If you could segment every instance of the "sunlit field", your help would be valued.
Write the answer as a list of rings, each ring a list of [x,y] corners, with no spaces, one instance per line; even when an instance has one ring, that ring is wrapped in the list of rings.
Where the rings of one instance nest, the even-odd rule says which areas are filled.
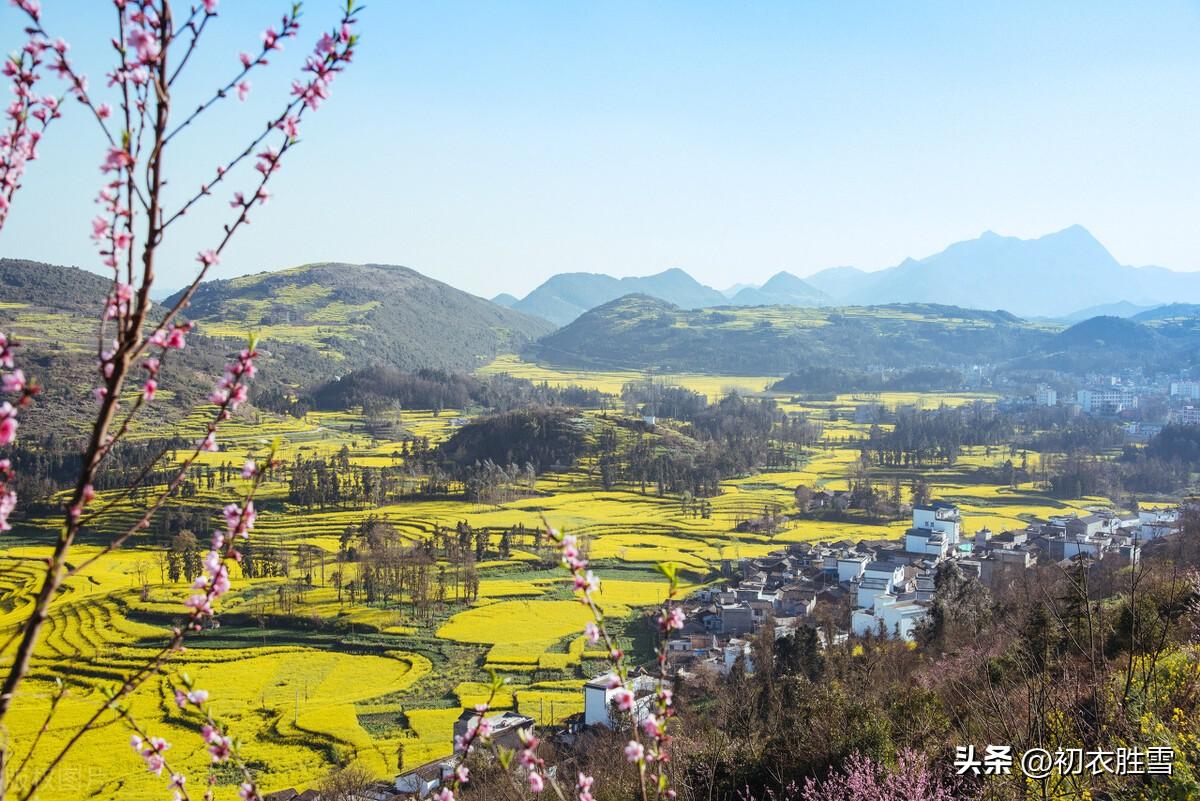
[[[172,686],[185,671],[201,686],[221,687],[215,709],[240,737],[265,790],[312,785],[336,763],[358,763],[382,778],[451,753],[453,720],[486,696],[489,669],[508,680],[497,702],[550,723],[582,710],[581,684],[602,668],[603,654],[590,651],[581,633],[590,615],[575,599],[552,551],[532,537],[544,520],[580,537],[603,582],[598,600],[609,619],[627,619],[662,601],[666,588],[654,564],[672,561],[683,571],[683,592],[713,579],[723,560],[760,555],[796,542],[898,538],[908,525],[786,518],[774,534],[737,533],[738,523],[769,513],[794,514],[796,485],[844,490],[859,454],[854,441],[867,435],[869,426],[852,422],[854,407],[864,402],[925,408],[989,401],[985,395],[892,393],[809,403],[785,400],[783,408],[822,423],[825,437],[794,468],[724,480],[706,518],[685,509],[678,499],[624,484],[605,491],[587,464],[539,477],[531,495],[493,506],[450,498],[423,498],[366,508],[335,506],[307,511],[289,503],[283,481],[267,481],[259,492],[255,547],[275,547],[295,555],[289,576],[250,578],[235,575],[231,592],[221,602],[222,626],[190,637],[190,646],[138,692],[130,712],[146,730],[178,743],[196,743],[182,731],[196,728],[171,703]],[[41,727],[56,678],[68,689],[46,736],[71,730],[103,705],[100,687],[113,684],[167,640],[169,626],[182,619],[188,583],[168,580],[161,551],[147,536],[68,581],[36,656],[30,682],[9,723],[18,761]],[[411,544],[427,541],[436,527],[486,529],[493,545],[503,530],[522,523],[530,537],[513,542],[508,555],[478,562],[479,589],[469,600],[450,596],[420,614],[403,598],[371,602],[334,584],[343,532],[371,517],[391,524]],[[197,468],[232,466],[227,480],[197,481],[189,504],[207,503],[216,513],[247,489],[237,472],[247,456],[261,456],[275,437],[284,462],[345,454],[352,465],[403,468],[402,443],[410,438],[444,441],[472,410],[398,411],[389,439],[374,438],[365,418],[355,413],[311,413],[300,420],[253,412],[222,429],[222,450],[201,455]],[[968,535],[984,527],[997,531],[1104,503],[1095,499],[1053,500],[1031,483],[1014,487],[976,483],[972,471],[1011,459],[1009,450],[975,448],[951,466],[924,472],[936,495],[960,504]],[[56,771],[40,797],[53,800],[82,798],[84,788],[130,799],[162,797],[162,781],[148,774],[128,745],[128,732],[108,713]],[[51,537],[58,522],[47,517],[12,532],[18,543],[0,558],[0,624],[8,631],[25,614],[37,585],[33,544]],[[103,516],[93,522],[72,560],[78,564],[143,512],[146,498],[102,491]],[[641,374],[555,371],[506,357],[483,368],[559,385],[579,384],[614,393]],[[655,376],[716,398],[730,389],[760,393],[771,377]],[[191,771],[201,772],[207,757],[201,749],[169,755]],[[201,408],[185,421],[186,434],[200,436],[210,410]],[[54,748],[40,747],[24,773],[40,770],[53,758]],[[916,472],[897,470],[905,495]],[[235,777],[230,774],[219,795],[232,798]],[[442,563],[436,567],[448,575],[460,566]],[[1023,454],[1032,468],[1037,454]]]

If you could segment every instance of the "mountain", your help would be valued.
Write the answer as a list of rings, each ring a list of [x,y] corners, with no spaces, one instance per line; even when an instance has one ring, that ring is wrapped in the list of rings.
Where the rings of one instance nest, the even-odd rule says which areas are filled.
[[[1089,307],[1058,318],[1064,322],[1071,323],[1080,322],[1095,317],[1103,316],[1125,318],[1136,318],[1140,314],[1159,308],[1155,306],[1144,306],[1131,303],[1127,301],[1114,302]]]
[[[1053,330],[1025,322],[1005,312],[989,312],[926,304],[909,304],[874,307],[806,308],[789,306],[733,307],[688,310],[647,295],[628,295],[591,310],[527,349],[530,356],[555,365],[574,368],[631,369],[781,375],[811,366],[865,367],[910,369],[923,366],[951,367],[1000,362],[1037,349],[1054,335]]]
[[[518,298],[508,293],[501,293],[490,299],[492,303],[508,308],[513,308],[518,302]]]
[[[739,282],[719,291],[727,298],[732,298],[739,292],[748,288],[757,288],[759,285],[754,284]]]
[[[404,369],[427,367],[468,370],[503,352],[510,352],[554,328],[548,323],[485,300],[398,265],[325,263],[202,283],[193,297],[187,315],[198,323],[200,333],[213,337],[243,338],[249,331],[257,331],[265,347],[289,345],[307,352],[338,372],[364,366],[385,364]]]
[[[553,276],[515,304],[513,309],[562,325],[569,323],[588,310],[628,294],[639,293],[662,299],[685,308],[698,308],[725,304],[728,300],[721,292],[699,283],[682,269],[673,268],[651,276],[616,278],[604,274],[586,273],[564,273]]]
[[[1200,318],[1200,304],[1190,303],[1172,303],[1145,310],[1132,316],[1132,319],[1138,322],[1154,322],[1181,319],[1191,319]]]
[[[808,307],[830,305],[832,300],[829,296],[798,277],[786,271],[780,271],[759,288],[748,287],[738,292],[730,301],[731,305],[742,306],[779,305]]]
[[[1086,229],[1077,225],[1029,241],[988,232],[975,239],[953,244],[941,252],[919,260],[909,259],[894,267],[871,274],[839,268],[814,275],[808,281],[844,303],[865,304],[925,302],[981,308],[1000,308],[1025,316],[1061,318],[1079,309],[1121,302],[1147,306],[1181,300],[1200,300],[1200,273],[1175,272],[1158,267],[1137,268],[1121,265]]]
[[[841,266],[825,269],[807,277],[806,282],[813,287],[839,302],[844,301],[863,291],[877,279],[880,273],[876,272],[867,272],[851,266]]]

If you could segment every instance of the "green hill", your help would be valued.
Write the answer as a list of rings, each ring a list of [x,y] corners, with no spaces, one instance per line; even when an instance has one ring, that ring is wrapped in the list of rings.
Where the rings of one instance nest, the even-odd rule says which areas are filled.
[[[596,308],[562,329],[541,339],[530,352],[542,361],[561,366],[601,368],[651,368],[753,374],[785,373],[811,366],[897,367],[952,366],[1006,360],[1016,353],[1034,349],[1053,335],[1053,330],[1029,324],[1005,312],[978,311],[930,304],[906,304],[874,307],[802,308],[783,306],[689,310],[643,295],[630,295]]]
[[[514,351],[554,327],[550,324],[498,306],[401,267],[370,265],[314,265],[201,285],[186,314],[199,323],[185,350],[172,354],[164,370],[162,400],[147,411],[151,422],[174,420],[205,399],[223,365],[251,331],[259,331],[264,356],[256,388],[305,387],[352,370],[385,365],[408,370],[426,367],[468,370],[500,353]],[[94,408],[91,391],[99,382],[95,367],[97,324],[111,282],[102,276],[78,269],[22,260],[0,259],[0,330],[15,337],[22,347],[18,357],[25,372],[44,386],[44,393],[24,416],[31,432],[73,434]]]
[[[257,331],[265,348],[289,346],[324,364],[327,369],[340,373],[363,366],[387,364],[402,369],[435,368],[468,370],[493,358],[499,353],[513,351],[553,329],[551,324],[469,294],[404,267],[374,264],[360,265],[326,263],[203,283],[194,295],[188,313],[205,336],[242,339],[249,330]]]

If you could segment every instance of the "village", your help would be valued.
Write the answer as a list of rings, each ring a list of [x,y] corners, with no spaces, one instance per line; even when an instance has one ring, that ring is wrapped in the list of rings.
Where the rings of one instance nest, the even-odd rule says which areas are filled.
[[[821,648],[857,637],[895,638],[914,643],[929,615],[937,590],[937,571],[951,567],[993,589],[1041,563],[1088,569],[1136,564],[1144,547],[1181,530],[1180,509],[1165,507],[1120,513],[1098,510],[1035,521],[1024,528],[995,533],[984,527],[973,533],[964,532],[960,511],[954,504],[937,500],[912,507],[911,526],[899,540],[876,540],[798,543],[760,557],[722,561],[719,580],[693,592],[681,604],[687,623],[666,642],[668,672],[674,681],[697,681],[705,672],[723,676],[736,669],[754,672],[752,641],[768,627],[776,639],[808,626],[815,630]],[[598,728],[613,729],[621,713],[639,721],[649,715],[659,677],[640,667],[631,673],[627,686],[635,698],[628,713],[617,712],[612,674],[598,675],[582,686],[583,710],[542,735],[568,745]],[[380,782],[355,792],[355,801],[404,801],[434,797],[463,761],[462,741],[476,712],[466,709],[454,725],[454,754],[401,772],[392,782]],[[536,725],[535,718],[512,711],[495,711],[484,719],[494,743],[514,752]],[[319,791],[289,789],[267,794],[264,801],[324,801]],[[815,503],[837,506],[845,493],[819,494]]]

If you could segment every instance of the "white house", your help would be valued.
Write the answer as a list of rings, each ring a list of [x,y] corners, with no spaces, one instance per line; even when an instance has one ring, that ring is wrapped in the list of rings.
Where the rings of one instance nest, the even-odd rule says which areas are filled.
[[[921,531],[931,531],[941,533],[945,538],[949,546],[954,546],[959,542],[961,534],[961,515],[955,505],[941,501],[934,501],[928,505],[914,506],[913,511],[913,529]]]
[[[928,615],[929,603],[911,599],[901,599],[889,594],[885,594],[876,597],[873,610],[858,609],[854,611],[852,618],[852,629],[855,635],[862,636],[881,632],[888,637],[897,637],[906,641],[912,641],[915,637],[916,626]]]
[[[862,554],[848,554],[837,559],[838,582],[850,582],[860,577],[865,567],[869,561],[869,556]]]
[[[610,672],[596,677],[584,685],[584,723],[589,726],[600,725],[612,728],[611,710],[616,689],[613,685],[614,674]],[[639,724],[652,713],[653,696],[658,682],[654,677],[646,675],[630,677],[628,685],[634,696],[634,706],[632,712]]]
[[[903,580],[903,565],[889,562],[873,561],[866,565],[856,587],[856,598],[857,606],[869,610],[873,608],[877,596],[893,594],[897,591],[897,587]]]

